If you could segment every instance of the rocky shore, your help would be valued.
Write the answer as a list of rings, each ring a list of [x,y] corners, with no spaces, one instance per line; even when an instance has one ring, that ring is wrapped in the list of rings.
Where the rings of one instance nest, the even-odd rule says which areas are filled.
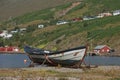
[[[70,68],[56,67],[39,67],[25,68],[9,69],[5,69],[7,68],[0,69],[0,80],[119,80],[120,78],[120,66],[99,66],[95,68],[88,68],[84,67],[75,69],[74,68]]]

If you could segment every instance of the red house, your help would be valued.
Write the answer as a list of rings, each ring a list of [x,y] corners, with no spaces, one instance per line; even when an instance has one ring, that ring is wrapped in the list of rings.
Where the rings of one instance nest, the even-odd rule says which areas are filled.
[[[73,22],[82,21],[84,19],[82,18],[76,18],[72,19]]]
[[[111,48],[106,45],[99,45],[94,48],[94,53],[98,54],[102,54],[109,53],[111,49]]]
[[[8,46],[6,47],[0,47],[0,52],[19,52],[20,51],[18,47]]]

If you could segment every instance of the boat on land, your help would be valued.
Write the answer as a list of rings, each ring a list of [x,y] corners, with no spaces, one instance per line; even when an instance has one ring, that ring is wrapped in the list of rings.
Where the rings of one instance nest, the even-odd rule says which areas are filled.
[[[70,66],[79,65],[79,67],[82,63],[86,54],[87,50],[87,46],[82,46],[78,47],[65,50],[59,51],[54,51],[56,52],[45,50],[43,50],[41,49],[28,46],[24,46],[24,50],[25,52],[29,57],[32,62],[35,63],[44,64],[42,63],[49,65],[53,65],[53,66],[57,65],[66,66]]]

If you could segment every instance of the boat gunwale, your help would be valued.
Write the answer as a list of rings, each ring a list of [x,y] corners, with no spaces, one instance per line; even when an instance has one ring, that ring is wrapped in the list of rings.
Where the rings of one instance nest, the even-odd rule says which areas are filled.
[[[26,52],[27,54],[34,55],[47,55],[60,54],[66,52],[67,52],[80,49],[87,49],[87,47],[85,46],[82,46],[78,47],[65,50],[52,52],[48,53],[38,53],[40,54],[34,53],[34,51],[30,53]],[[31,49],[32,49],[32,48],[31,47]],[[43,49],[43,51],[44,51],[44,50]]]

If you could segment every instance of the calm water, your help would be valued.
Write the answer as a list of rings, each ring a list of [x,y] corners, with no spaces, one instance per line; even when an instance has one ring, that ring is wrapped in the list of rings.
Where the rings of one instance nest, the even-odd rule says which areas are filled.
[[[30,59],[28,58],[29,57],[24,54],[0,54],[0,68],[21,68],[28,67],[30,64]],[[99,56],[87,56],[84,61],[85,61],[85,62],[88,66],[89,64],[98,65],[116,65],[120,66],[120,57],[107,57],[101,56],[103,57]],[[27,61],[25,64],[24,60],[28,60]]]
[[[111,65],[116,66],[114,65],[119,66],[120,66],[120,57],[113,57],[99,56],[88,56],[85,58],[85,62],[88,64],[99,65],[107,65],[105,66],[109,65],[107,66]]]
[[[28,57],[24,54],[0,54],[0,68],[21,68],[28,67],[30,63],[30,61]],[[24,63],[24,60],[27,60],[29,62]]]

